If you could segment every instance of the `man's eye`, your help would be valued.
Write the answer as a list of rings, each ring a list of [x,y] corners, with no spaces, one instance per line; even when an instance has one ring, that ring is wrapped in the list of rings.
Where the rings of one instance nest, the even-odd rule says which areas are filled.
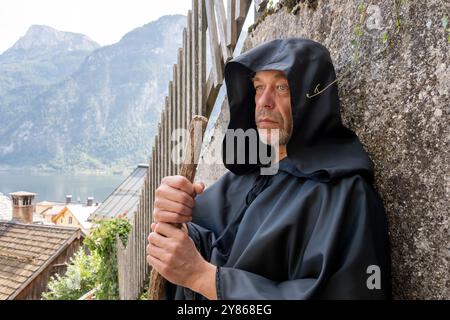
[[[258,91],[262,91],[263,90],[263,86],[261,85],[257,85],[256,87],[255,85],[255,89],[258,93]]]
[[[277,89],[282,92],[286,92],[289,91],[289,86],[287,85],[279,85],[278,84]]]

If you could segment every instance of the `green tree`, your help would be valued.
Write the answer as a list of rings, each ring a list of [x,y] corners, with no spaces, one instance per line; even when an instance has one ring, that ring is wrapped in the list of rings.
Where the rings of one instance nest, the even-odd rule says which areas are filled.
[[[119,300],[117,257],[117,249],[116,242],[117,236],[126,246],[131,225],[126,219],[122,218],[116,218],[118,219],[104,220],[95,224],[90,233],[85,239],[83,244],[90,250],[91,254],[89,256],[81,249],[75,254],[68,265],[67,271],[64,276],[58,275],[54,276],[49,282],[48,287],[48,291],[42,295],[43,299],[50,300],[75,300],[80,298],[84,294],[95,288],[95,298],[99,300]]]
[[[120,238],[123,244],[127,245],[128,235],[132,225],[126,219],[118,218],[119,219],[105,220],[98,223],[84,242],[88,247],[91,252],[95,252],[100,258],[100,262],[96,277],[97,286],[96,287],[95,298],[101,300],[114,300],[119,299],[118,279],[117,254],[116,237]]]
[[[57,274],[51,278],[48,284],[48,291],[42,294],[42,298],[45,300],[75,300],[80,298],[84,294],[95,288],[96,282],[96,276],[100,263],[100,257],[95,252],[90,255],[86,254],[82,247],[78,252],[72,257],[69,264],[68,264],[66,273],[62,276]]]

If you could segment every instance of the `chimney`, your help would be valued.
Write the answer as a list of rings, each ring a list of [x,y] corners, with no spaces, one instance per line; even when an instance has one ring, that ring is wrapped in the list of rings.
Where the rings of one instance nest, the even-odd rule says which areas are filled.
[[[88,197],[87,200],[87,206],[92,206],[94,202],[94,198],[92,197]]]
[[[72,199],[72,195],[66,195],[66,205],[71,203]]]
[[[11,193],[10,194],[12,200],[13,208],[12,220],[15,221],[26,224],[31,224],[33,221],[34,204],[33,201],[36,195],[35,193],[21,191],[17,192]]]

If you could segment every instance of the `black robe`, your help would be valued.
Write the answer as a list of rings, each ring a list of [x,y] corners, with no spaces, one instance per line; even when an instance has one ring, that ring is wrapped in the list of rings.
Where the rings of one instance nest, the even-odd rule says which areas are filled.
[[[225,163],[228,172],[196,198],[192,222],[188,223],[189,234],[204,258],[218,267],[216,277],[218,299],[382,299],[391,297],[389,240],[387,223],[382,200],[373,186],[373,164],[355,134],[342,125],[335,72],[329,53],[321,44],[306,39],[292,38],[267,42],[228,62],[224,71],[230,108],[229,129],[243,129],[256,128],[254,94],[251,76],[259,70],[281,70],[286,74],[291,92],[293,132],[287,147],[287,157],[278,162],[279,170],[275,175],[263,175],[260,170],[264,165],[260,163]],[[204,297],[185,288],[168,283],[165,292],[166,299],[204,299]],[[379,284],[374,289],[373,266],[379,267]],[[224,163],[226,154],[223,146]]]

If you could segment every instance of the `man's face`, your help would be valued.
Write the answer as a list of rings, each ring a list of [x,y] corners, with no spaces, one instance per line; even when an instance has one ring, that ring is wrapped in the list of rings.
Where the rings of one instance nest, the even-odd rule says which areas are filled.
[[[260,137],[263,142],[267,144],[273,145],[277,144],[282,145],[286,145],[291,137],[293,126],[292,122],[291,101],[290,91],[288,81],[283,72],[276,70],[258,71],[252,79],[256,93],[255,96],[255,103],[256,107],[255,114],[255,120]]]

